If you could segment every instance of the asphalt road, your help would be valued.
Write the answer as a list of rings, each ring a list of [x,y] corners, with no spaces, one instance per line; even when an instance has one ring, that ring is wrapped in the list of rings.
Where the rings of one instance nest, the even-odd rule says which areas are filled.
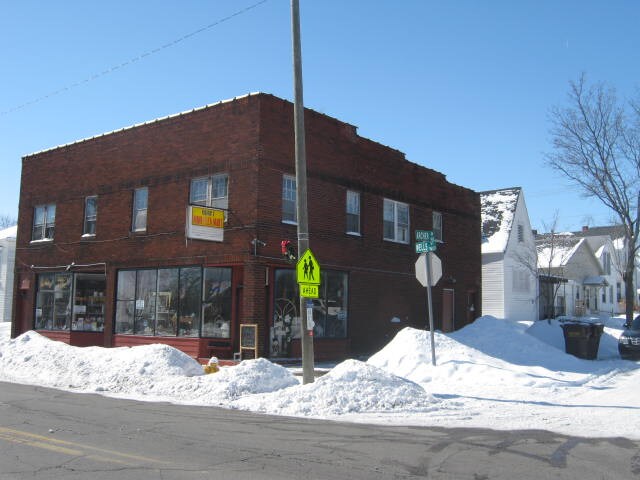
[[[564,436],[543,431],[493,431],[489,430],[398,427],[352,424],[260,415],[211,407],[178,406],[164,403],[147,403],[86,394],[76,394],[37,387],[0,383],[0,480],[17,479],[232,479],[411,479],[416,478],[485,480],[561,479],[640,480],[640,442],[620,438],[590,439]]]

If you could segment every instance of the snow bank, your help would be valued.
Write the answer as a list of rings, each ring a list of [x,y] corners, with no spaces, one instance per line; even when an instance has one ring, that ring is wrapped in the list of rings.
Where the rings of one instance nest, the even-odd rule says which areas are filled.
[[[334,367],[331,371],[311,384],[296,386],[283,391],[239,400],[233,403],[234,408],[258,411],[272,414],[328,417],[350,413],[375,413],[413,410],[423,412],[434,408],[434,404],[438,404],[439,400],[426,393],[422,387],[413,382],[396,376],[374,366],[355,360],[347,360]]]
[[[449,427],[487,427],[497,429],[544,429],[570,435],[640,438],[636,421],[640,412],[637,391],[640,380],[640,362],[621,360],[616,352],[616,341],[621,331],[622,319],[606,319],[599,358],[594,361],[579,359],[564,352],[564,342],[560,322],[513,322],[486,316],[454,333],[435,332],[437,366],[431,365],[430,335],[428,331],[405,328],[386,346],[366,362],[347,359],[311,384],[303,385],[289,370],[266,359],[246,360],[233,367],[224,367],[217,373],[206,375],[198,363],[174,348],[159,344],[128,348],[74,347],[50,340],[34,332],[28,332],[13,340],[9,339],[9,324],[0,324],[0,380],[149,401],[164,401],[183,404],[219,406],[273,414],[328,418],[359,422]]]

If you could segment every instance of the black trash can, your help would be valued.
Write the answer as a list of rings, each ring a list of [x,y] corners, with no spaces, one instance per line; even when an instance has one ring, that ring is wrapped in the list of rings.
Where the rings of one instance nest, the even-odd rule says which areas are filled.
[[[600,339],[602,335],[604,327],[604,324],[600,323],[591,323],[590,335],[587,342],[587,359],[596,359],[598,354],[599,346]]]
[[[604,326],[602,323],[592,323],[575,321],[562,324],[565,342],[565,351],[579,358],[592,360],[597,358],[600,338],[602,334]]]

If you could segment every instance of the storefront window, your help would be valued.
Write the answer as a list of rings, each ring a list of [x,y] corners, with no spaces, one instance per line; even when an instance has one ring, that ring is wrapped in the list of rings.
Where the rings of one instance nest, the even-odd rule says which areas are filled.
[[[129,334],[133,333],[135,302],[136,271],[122,271],[118,271],[117,284],[116,318],[115,325],[115,332]]]
[[[69,330],[71,323],[71,316],[72,310],[71,306],[72,274],[68,273],[59,273],[57,274],[44,274],[38,276],[38,289],[36,301],[35,324],[35,329],[58,330]]]
[[[104,328],[105,286],[105,276],[101,274],[75,274],[75,283],[72,328],[75,331],[93,331],[102,332]]]
[[[319,298],[313,300],[314,337],[321,338],[345,338],[347,333],[347,310],[348,274],[339,271],[323,270],[321,274],[321,284],[319,290]],[[300,338],[299,293],[294,270],[286,269],[279,269],[275,271],[273,327],[271,333],[271,355],[287,355],[291,338]]]
[[[323,271],[321,277],[320,296],[321,298],[313,300],[314,324],[314,336],[320,338],[346,338],[347,312],[347,303],[348,277],[346,273],[334,271]]]
[[[137,278],[135,304],[134,333],[141,335],[153,335],[155,322],[156,304],[157,270],[141,270],[137,272]]]
[[[178,327],[180,336],[187,336],[198,337],[200,328],[200,300],[202,293],[202,273],[200,267],[180,268],[180,302],[179,306],[180,312],[180,319]]]
[[[204,273],[203,312],[203,316],[202,337],[230,338],[231,334],[232,300],[231,268],[205,268]]]
[[[178,288],[179,282],[179,269],[175,268],[171,269],[159,269],[157,279],[157,288],[156,305],[157,309],[155,334],[161,336],[175,336],[177,333],[177,328],[179,297],[179,292]]]
[[[195,337],[199,336],[202,287],[202,269],[198,267],[184,267],[147,270],[122,270],[118,272],[115,330],[117,334],[130,334],[164,336],[188,336]]]

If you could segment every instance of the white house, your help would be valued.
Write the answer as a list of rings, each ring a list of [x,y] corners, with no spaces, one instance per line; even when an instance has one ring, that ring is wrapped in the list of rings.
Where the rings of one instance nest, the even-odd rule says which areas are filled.
[[[593,313],[607,311],[611,304],[601,300],[608,294],[610,275],[606,274],[604,268],[586,238],[582,238],[572,233],[544,234],[538,236],[537,241],[540,290],[540,318],[553,317],[559,315],[568,314],[580,316]],[[604,253],[605,249],[598,248],[599,252]]]
[[[602,293],[600,310],[608,313],[621,314],[625,312],[625,284],[623,278],[623,274],[626,268],[626,262],[629,254],[626,241],[624,237],[624,228],[620,225],[598,227],[583,227],[580,232],[574,232],[574,235],[585,238],[600,261],[609,284],[606,294]],[[637,266],[634,272],[634,285],[636,290],[640,284],[639,279],[639,267]]]
[[[13,286],[15,255],[16,243],[17,225],[0,231],[0,322],[6,321],[7,322],[11,321],[13,290]]]
[[[537,264],[535,240],[531,227],[522,188],[517,187],[505,189],[481,192],[482,238],[482,314],[513,320],[534,320],[538,318],[537,295]]]

